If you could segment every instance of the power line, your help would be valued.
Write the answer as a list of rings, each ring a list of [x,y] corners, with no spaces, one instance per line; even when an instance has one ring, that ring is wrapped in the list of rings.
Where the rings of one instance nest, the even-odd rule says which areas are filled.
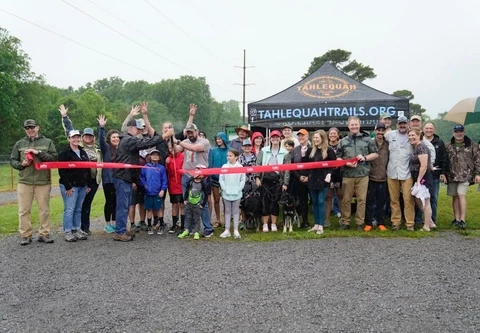
[[[137,29],[127,22],[126,21],[111,13],[107,10],[103,8],[91,0],[88,0],[89,2],[106,13],[107,14],[113,17],[133,30],[138,33],[145,37],[154,42],[168,51],[172,53],[176,56],[182,58],[182,56],[176,53],[172,50],[155,39],[149,36],[138,29]],[[182,59],[185,60],[187,59]]]
[[[190,39],[198,45],[205,51],[210,55],[218,60],[224,65],[229,68],[231,68],[232,67],[224,63],[222,59],[219,58],[213,54],[189,34],[183,29],[170,19],[153,5],[147,0],[144,0],[148,5],[152,7],[155,11],[168,21],[172,25],[183,33]]]
[[[37,27],[50,33],[76,44],[102,55],[115,60],[121,63],[129,66],[136,69],[162,79],[164,79],[158,75],[147,70],[141,68],[110,55],[103,52],[95,49],[89,46],[76,41],[68,37],[62,35],[51,30],[21,17],[17,15],[0,8],[0,10],[14,17]]]
[[[82,10],[66,1],[67,0],[61,0],[65,3],[83,14],[91,18],[102,25],[108,28],[127,39],[139,46],[145,49],[161,58],[178,67],[184,70],[193,75],[193,73],[189,70],[174,62],[158,53],[151,49],[145,46],[131,38],[119,31],[102,22],[91,15]]]

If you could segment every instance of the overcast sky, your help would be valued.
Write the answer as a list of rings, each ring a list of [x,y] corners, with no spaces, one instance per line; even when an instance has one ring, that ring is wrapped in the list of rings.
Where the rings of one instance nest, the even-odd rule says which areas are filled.
[[[0,25],[21,40],[24,51],[29,54],[34,72],[45,75],[48,83],[57,87],[78,86],[106,77],[117,76],[125,80],[145,80],[153,82],[185,75],[204,76],[210,85],[213,97],[219,101],[233,99],[242,101],[242,88],[233,84],[242,82],[242,70],[233,66],[243,66],[243,49],[247,49],[247,66],[255,66],[247,71],[247,83],[255,83],[247,88],[247,102],[264,99],[296,83],[307,70],[313,58],[333,49],[341,48],[352,52],[352,59],[374,68],[377,78],[363,82],[388,94],[401,89],[411,90],[415,96],[414,102],[421,104],[432,117],[449,109],[461,99],[480,95],[480,21],[476,18],[480,10],[480,0],[435,1],[407,0],[397,2],[396,8],[391,1],[369,0],[319,1],[253,0],[121,0],[0,0],[0,8],[50,30],[124,62],[120,62],[69,41],[12,16],[0,10]],[[109,26],[130,39],[126,38],[104,25]]]

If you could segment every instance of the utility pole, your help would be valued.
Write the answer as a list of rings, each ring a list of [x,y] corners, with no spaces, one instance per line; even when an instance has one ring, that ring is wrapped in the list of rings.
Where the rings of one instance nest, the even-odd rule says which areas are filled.
[[[246,121],[246,86],[249,85],[254,85],[253,83],[249,84],[246,83],[246,69],[249,68],[254,68],[254,66],[246,66],[246,50],[244,50],[243,65],[243,67],[239,66],[234,66],[237,68],[242,68],[243,70],[243,84],[235,83],[235,85],[239,85],[243,86],[243,98],[242,103],[243,101],[242,121],[245,125]]]

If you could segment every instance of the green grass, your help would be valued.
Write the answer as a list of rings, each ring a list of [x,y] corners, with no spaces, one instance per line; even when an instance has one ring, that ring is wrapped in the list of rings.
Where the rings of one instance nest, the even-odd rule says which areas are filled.
[[[0,192],[16,190],[18,179],[18,170],[13,169],[9,164],[0,164]],[[59,177],[58,173],[58,169],[55,169],[51,171],[52,173],[52,185],[58,185]]]
[[[0,224],[0,234],[10,234],[18,232],[18,207],[15,203],[13,204],[0,205],[0,215],[2,218]],[[50,213],[51,227],[54,228],[62,226],[63,210],[63,201],[61,196],[56,196],[51,198],[50,203]],[[91,210],[91,218],[97,218],[103,216],[103,208],[105,200],[102,189],[96,193]],[[32,216],[31,218],[34,230],[38,230],[38,211],[35,201],[32,208]]]
[[[331,217],[332,228],[326,228],[325,235],[319,236],[313,233],[308,233],[304,230],[283,234],[282,230],[276,233],[248,232],[241,231],[242,241],[247,242],[264,242],[284,240],[296,240],[341,237],[362,237],[367,238],[376,237],[415,238],[430,237],[442,234],[438,232],[409,232],[402,230],[396,232],[386,231],[388,232],[373,231],[368,233],[351,230],[347,231],[338,230],[338,217]],[[450,222],[453,218],[451,202],[451,198],[446,195],[446,188],[441,188],[440,192],[438,214],[438,231],[455,230],[459,234],[467,238],[480,237],[480,196],[477,190],[477,186],[470,186],[467,195],[467,222],[468,228],[464,231],[459,231],[450,226]],[[16,204],[8,204],[0,206],[0,215],[2,218],[0,224],[0,234],[9,234],[16,233],[18,229],[18,208]],[[50,202],[51,206],[50,211],[52,226],[57,227],[61,226],[63,211],[63,199],[59,196],[52,198]],[[103,213],[104,197],[101,189],[96,195],[92,206],[91,217],[96,218],[101,217]],[[34,203],[32,211],[32,220],[34,228],[38,228],[38,211]],[[221,228],[217,228],[214,235],[219,236],[222,231]],[[309,221],[313,221],[312,216]],[[216,236],[214,239],[219,240]]]

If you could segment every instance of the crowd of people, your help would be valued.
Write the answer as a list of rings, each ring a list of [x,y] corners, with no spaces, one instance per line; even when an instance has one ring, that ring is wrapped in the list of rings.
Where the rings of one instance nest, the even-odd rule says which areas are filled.
[[[282,193],[287,192],[293,196],[302,228],[321,235],[330,226],[329,219],[336,205],[341,229],[350,229],[353,220],[356,230],[368,232],[375,228],[382,231],[399,230],[403,220],[407,231],[415,231],[415,225],[427,232],[436,228],[439,186],[441,182],[447,184],[447,194],[452,197],[453,218],[452,225],[462,229],[466,228],[466,193],[469,185],[480,182],[480,155],[478,145],[467,137],[463,125],[455,124],[452,137],[444,143],[435,133],[435,125],[430,122],[423,125],[421,117],[414,115],[409,119],[400,115],[393,130],[391,115],[383,114],[371,135],[361,130],[359,117],[348,118],[348,133],[342,138],[337,127],[310,133],[305,129],[299,129],[294,137],[293,127],[287,124],[280,130],[272,130],[266,138],[261,132],[253,132],[245,125],[236,128],[237,137],[230,142],[225,132],[215,134],[213,148],[203,132],[193,122],[198,107],[191,103],[186,127],[175,134],[172,122],[164,122],[160,134],[153,129],[148,118],[148,105],[144,103],[131,109],[120,130],[106,129],[107,119],[101,114],[97,119],[97,137],[92,126],[80,132],[68,117],[68,109],[61,105],[59,109],[68,144],[58,155],[54,143],[40,133],[40,127],[34,119],[24,121],[26,136],[14,145],[10,160],[12,167],[20,171],[18,185],[19,230],[22,246],[32,242],[31,207],[35,199],[39,209],[40,228],[38,242],[53,243],[50,228],[49,205],[51,186],[51,170],[36,170],[34,162],[112,162],[120,164],[114,168],[59,168],[59,185],[64,204],[63,223],[64,240],[68,242],[87,239],[90,234],[90,210],[100,184],[105,197],[104,216],[106,233],[112,233],[114,241],[131,241],[137,232],[144,231],[151,235],[169,232],[181,239],[191,236],[195,239],[212,236],[215,228],[225,228],[219,237],[225,238],[233,236],[241,239],[240,229],[245,228],[246,215],[242,208],[242,200],[254,196],[261,202],[262,232],[277,232],[280,210],[279,201]],[[321,161],[324,167],[253,173],[230,173],[206,176],[195,169],[277,165]],[[171,205],[171,218],[164,216],[167,197]],[[345,161],[341,167],[336,166],[336,161]],[[308,218],[311,204],[313,221]],[[141,164],[142,168],[130,167]]]

